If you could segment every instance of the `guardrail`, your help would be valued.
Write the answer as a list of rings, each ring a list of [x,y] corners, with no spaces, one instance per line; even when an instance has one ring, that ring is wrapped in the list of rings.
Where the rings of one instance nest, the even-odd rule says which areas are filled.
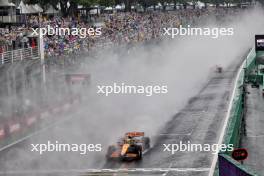
[[[80,97],[75,96],[66,98],[60,102],[50,105],[44,107],[40,107],[38,111],[29,112],[23,115],[2,120],[0,126],[0,152],[22,141],[27,139],[32,136],[50,127],[55,125],[60,122],[67,119],[62,115],[69,112],[81,103]],[[56,115],[56,118],[53,117]]]
[[[0,65],[6,64],[8,63],[12,63],[24,60],[31,59],[38,59],[39,57],[39,52],[38,47],[32,48],[33,47],[28,47],[30,48],[27,48],[15,50],[10,51],[6,52],[0,53]]]

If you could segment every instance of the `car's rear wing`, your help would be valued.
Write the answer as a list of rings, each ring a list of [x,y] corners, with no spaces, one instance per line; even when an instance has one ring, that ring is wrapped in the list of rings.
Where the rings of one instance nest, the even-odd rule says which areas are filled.
[[[128,132],[124,135],[132,137],[137,137],[144,136],[144,132]]]
[[[89,74],[66,74],[65,77],[65,79],[67,83],[72,83],[70,84],[76,83],[89,84],[91,79],[91,75]]]

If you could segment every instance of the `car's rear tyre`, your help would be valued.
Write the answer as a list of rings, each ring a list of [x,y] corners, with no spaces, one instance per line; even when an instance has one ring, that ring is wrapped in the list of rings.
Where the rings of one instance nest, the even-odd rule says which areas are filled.
[[[136,160],[141,160],[142,158],[142,147],[141,146],[137,146],[136,149],[137,156]]]
[[[143,141],[144,139],[144,147],[145,149],[149,149],[150,147],[150,138],[148,137],[144,137]]]
[[[112,160],[111,156],[114,151],[115,153],[116,147],[114,146],[109,146],[107,151],[106,158],[108,161]]]
[[[141,148],[138,152],[138,158],[136,159],[141,160],[142,158],[142,151]]]

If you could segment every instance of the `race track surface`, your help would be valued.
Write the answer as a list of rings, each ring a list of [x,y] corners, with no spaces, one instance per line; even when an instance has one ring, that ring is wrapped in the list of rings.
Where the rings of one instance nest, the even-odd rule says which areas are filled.
[[[53,141],[57,140],[61,142],[79,142],[85,139],[87,143],[96,143],[102,141],[102,138],[107,138],[107,133],[102,136],[97,133],[91,133],[92,129],[97,129],[98,131],[108,125],[100,126],[95,122],[88,122],[84,120],[88,116],[87,107],[80,106],[77,113],[69,113],[60,115],[52,118],[59,118],[63,115],[65,120],[61,123],[42,132],[17,145],[13,146],[6,150],[0,152],[0,175],[97,175],[135,175],[190,176],[188,175],[203,176],[208,175],[208,173],[214,154],[207,152],[177,152],[173,154],[164,150],[164,144],[178,144],[180,141],[185,142],[189,141],[193,144],[217,144],[227,110],[230,93],[232,91],[233,83],[237,70],[241,63],[241,59],[239,59],[228,68],[224,69],[224,73],[214,73],[208,82],[198,94],[198,95],[189,100],[189,103],[167,123],[164,127],[156,136],[155,142],[150,150],[143,156],[143,160],[139,162],[105,162],[105,152],[95,153],[90,153],[87,155],[81,155],[77,153],[48,153],[41,155],[37,153],[31,152],[30,144],[35,143],[45,143],[49,140]],[[88,138],[85,136],[92,136]]]
[[[177,152],[173,155],[169,152],[163,152],[164,148],[163,144],[179,144],[180,140],[186,143],[189,141],[194,144],[217,144],[220,131],[227,109],[228,100],[231,88],[232,88],[232,82],[234,75],[234,71],[230,70],[221,74],[216,74],[200,92],[198,95],[190,100],[188,105],[180,112],[173,117],[173,118],[160,133],[157,142],[150,151],[146,153],[143,160],[139,163],[128,164],[128,165],[122,163],[121,168],[125,168],[129,167],[136,168],[168,168],[179,169],[177,170],[169,170],[163,174],[168,175],[208,175],[208,171],[211,166],[212,159],[214,155],[209,152]],[[120,165],[111,164],[107,164],[106,167],[120,167]]]

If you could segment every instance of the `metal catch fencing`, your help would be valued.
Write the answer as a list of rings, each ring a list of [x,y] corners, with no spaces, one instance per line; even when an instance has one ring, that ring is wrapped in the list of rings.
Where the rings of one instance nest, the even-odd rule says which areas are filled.
[[[38,47],[33,47],[35,48],[30,47],[28,48],[26,48],[14,50],[1,53],[0,54],[0,65],[11,63],[14,63],[19,61],[26,60],[36,59],[40,58],[39,53]]]

